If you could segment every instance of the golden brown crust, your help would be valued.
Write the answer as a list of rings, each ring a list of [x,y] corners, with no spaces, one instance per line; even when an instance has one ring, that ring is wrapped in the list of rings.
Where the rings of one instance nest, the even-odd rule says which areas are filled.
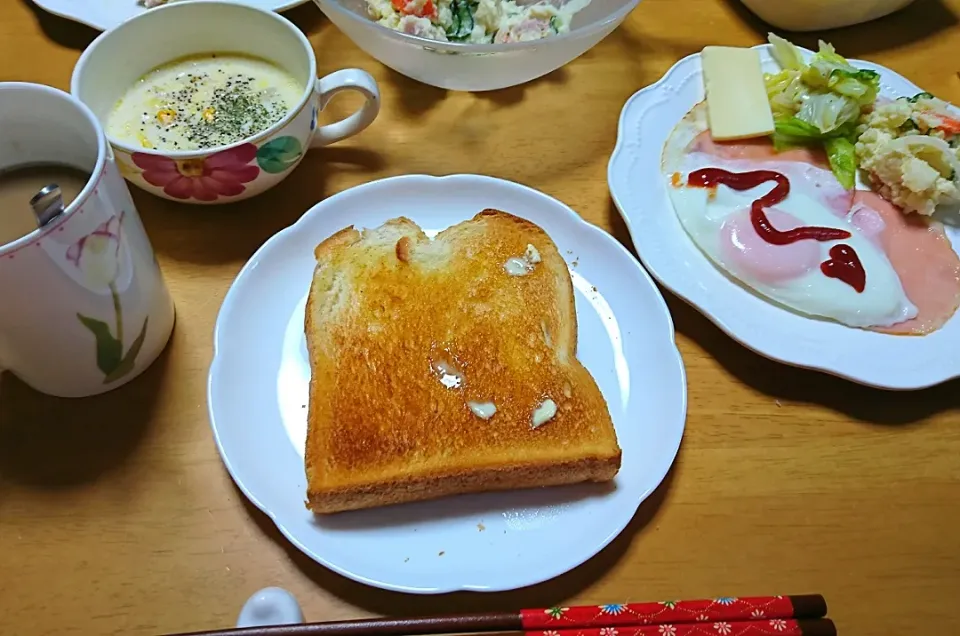
[[[600,482],[612,480],[619,470],[621,457],[618,452],[614,457],[586,459],[550,464],[489,469],[443,475],[411,476],[395,481],[364,484],[323,493],[308,493],[308,508],[318,513],[330,513],[417,501],[457,494],[553,486],[586,482]]]
[[[314,252],[315,258],[319,261],[334,253],[336,249],[350,245],[361,239],[361,233],[352,226],[349,226],[339,231],[326,239],[317,246]]]
[[[432,242],[409,219],[395,219],[362,234],[348,227],[317,246],[317,267],[309,296],[305,326],[312,370],[306,453],[308,507],[317,512],[333,512],[460,493],[612,479],[620,466],[620,451],[606,404],[594,380],[576,358],[576,318],[573,286],[566,264],[545,232],[533,223],[499,211],[485,210],[470,220],[442,231]],[[504,267],[509,258],[521,259],[532,244],[541,259],[523,276],[511,276]],[[531,427],[533,411],[549,398],[557,404],[557,415],[536,429]],[[464,381],[457,387],[443,384],[440,366],[457,368]],[[471,412],[470,403],[495,403],[497,412],[488,421]]]

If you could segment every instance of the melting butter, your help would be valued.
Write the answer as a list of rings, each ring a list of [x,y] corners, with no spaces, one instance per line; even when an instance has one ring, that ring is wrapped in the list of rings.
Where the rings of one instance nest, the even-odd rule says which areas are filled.
[[[532,428],[535,429],[541,426],[550,420],[556,415],[557,409],[557,405],[553,400],[548,398],[542,402],[538,408],[534,410],[532,420]]]
[[[490,419],[497,411],[495,404],[491,402],[479,402],[469,401],[468,405],[473,414],[484,420]]]

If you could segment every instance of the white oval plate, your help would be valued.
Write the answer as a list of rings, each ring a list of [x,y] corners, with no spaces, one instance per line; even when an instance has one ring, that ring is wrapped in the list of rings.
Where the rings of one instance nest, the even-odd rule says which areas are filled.
[[[659,282],[702,312],[731,337],[760,354],[783,363],[827,372],[856,382],[880,388],[902,390],[926,388],[960,375],[960,361],[956,343],[960,341],[960,313],[935,333],[921,337],[894,336],[850,328],[837,323],[805,317],[772,304],[732,281],[711,264],[685,233],[671,205],[661,173],[661,152],[668,136],[680,119],[704,97],[699,53],[680,60],[660,81],[635,93],[625,104],[620,117],[617,144],[608,166],[608,181],[611,195],[624,218],[641,261]],[[887,68],[868,62],[852,60],[853,65],[878,71],[881,75],[881,95],[893,98],[917,94],[921,89]],[[778,70],[765,44],[757,47],[765,72]],[[946,228],[955,250],[960,248],[960,227]]]
[[[211,422],[220,454],[237,485],[299,549],[323,565],[354,580],[390,590],[426,594],[464,590],[500,592],[548,580],[584,562],[608,544],[629,523],[639,505],[662,481],[679,449],[686,411],[685,375],[668,310],[655,285],[636,260],[613,237],[586,222],[561,202],[524,186],[488,177],[458,174],[450,177],[402,176],[369,183],[329,197],[265,243],[243,268],[224,300],[216,325],[214,357],[209,374],[208,403]],[[469,218],[489,206],[532,220],[546,230],[568,261],[576,292],[579,358],[596,379],[608,403],[623,452],[622,468],[613,487],[598,484],[462,496],[316,518],[304,506],[306,484],[303,465],[309,374],[303,331],[304,307],[315,264],[313,250],[319,242],[346,226],[373,227],[402,214],[420,224],[428,234]]]
[[[36,5],[50,13],[91,27],[103,31],[113,28],[126,20],[149,10],[140,5],[136,0],[33,0]],[[241,2],[268,11],[282,11],[305,3],[310,0],[230,0],[236,2]],[[170,0],[176,2],[182,2],[190,0]]]

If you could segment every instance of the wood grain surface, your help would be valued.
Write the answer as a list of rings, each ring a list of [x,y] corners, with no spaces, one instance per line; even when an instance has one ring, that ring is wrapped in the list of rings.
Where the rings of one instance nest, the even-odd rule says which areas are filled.
[[[695,311],[667,293],[689,379],[689,413],[685,440],[673,470],[621,537],[592,561],[566,575],[534,588],[506,594],[412,597],[371,589],[336,576],[297,552],[235,488],[215,449],[207,420],[205,390],[214,321],[224,295],[240,267],[266,239],[324,197],[375,178],[406,173],[482,173],[517,180],[557,197],[628,245],[628,235],[608,195],[605,176],[621,106],[634,91],[656,80],[678,59],[709,44],[752,45],[763,41],[767,28],[731,0],[645,0],[613,35],[567,67],[525,86],[486,94],[451,93],[419,84],[387,69],[361,52],[310,3],[287,13],[309,35],[318,54],[321,75],[346,66],[367,69],[381,84],[384,108],[377,122],[362,135],[311,154],[282,186],[248,202],[212,209],[175,204],[135,191],[137,203],[178,307],[178,321],[171,344],[156,365],[132,384],[104,396],[72,402],[41,396],[8,375],[0,382],[0,635],[145,634],[230,627],[247,596],[263,586],[282,585],[296,594],[310,620],[604,602],[822,592],[842,634],[960,634],[960,381],[913,393],[885,393],[769,362],[733,342]],[[875,22],[824,34],[845,55],[876,60],[951,102],[960,103],[960,0],[919,0],[906,10]],[[0,1],[0,79],[39,82],[67,89],[73,64],[96,32],[41,12],[27,0]],[[325,117],[341,117],[358,105],[349,96],[335,100]],[[796,42],[815,47],[816,35],[794,35]]]

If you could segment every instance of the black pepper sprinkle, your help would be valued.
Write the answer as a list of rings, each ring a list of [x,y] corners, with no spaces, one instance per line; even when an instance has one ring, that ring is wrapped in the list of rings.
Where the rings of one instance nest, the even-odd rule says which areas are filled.
[[[163,127],[164,132],[181,136],[194,147],[207,148],[234,143],[262,131],[279,121],[288,111],[288,105],[273,94],[270,99],[265,99],[264,91],[253,88],[255,77],[239,74],[229,75],[225,80],[219,79],[211,97],[206,103],[198,103],[194,101],[199,89],[207,84],[208,74],[186,74],[189,84],[177,90],[156,95],[164,102],[165,106],[177,114],[171,122]],[[161,143],[167,144],[167,137],[160,137]],[[172,140],[173,146],[180,148],[179,142]],[[218,69],[218,73],[223,74],[223,69]]]

